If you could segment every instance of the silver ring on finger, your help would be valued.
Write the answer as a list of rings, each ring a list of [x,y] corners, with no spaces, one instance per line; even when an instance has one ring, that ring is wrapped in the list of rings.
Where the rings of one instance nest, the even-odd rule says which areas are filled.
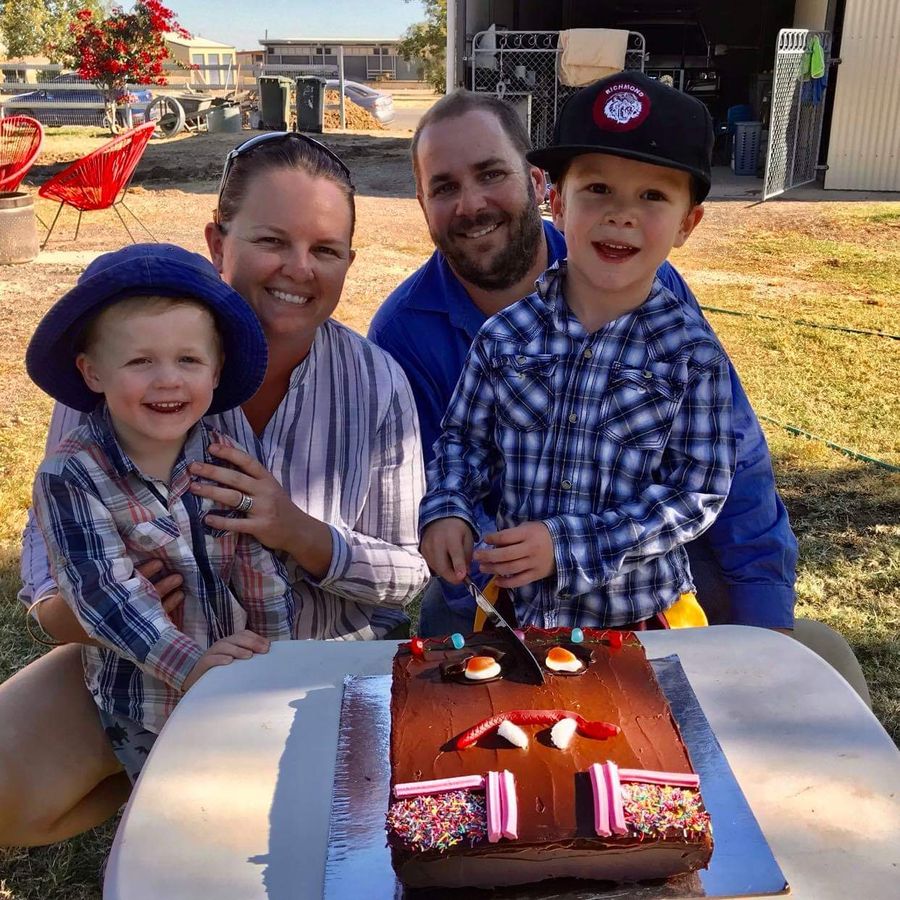
[[[236,512],[245,514],[249,512],[253,505],[253,498],[247,494],[241,493],[241,498],[235,509]]]

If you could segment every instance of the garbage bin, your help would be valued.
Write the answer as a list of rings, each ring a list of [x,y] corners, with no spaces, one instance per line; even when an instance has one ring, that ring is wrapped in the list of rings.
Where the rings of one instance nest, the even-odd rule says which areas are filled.
[[[260,129],[288,130],[291,116],[290,93],[293,81],[288,77],[275,75],[258,77],[258,85],[260,104]]]
[[[735,123],[734,141],[732,153],[732,170],[737,175],[756,175],[758,166],[761,140],[762,123],[757,121],[744,121]]]
[[[322,133],[324,125],[325,90],[326,81],[318,76],[297,76],[296,81],[296,115],[298,131]]]

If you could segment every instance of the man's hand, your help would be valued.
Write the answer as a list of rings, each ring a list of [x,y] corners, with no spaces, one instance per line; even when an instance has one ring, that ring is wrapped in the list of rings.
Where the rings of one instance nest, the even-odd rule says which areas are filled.
[[[437,520],[426,526],[422,536],[420,551],[433,573],[453,584],[460,584],[469,573],[474,543],[473,534],[467,522],[456,516]]]
[[[269,640],[248,630],[243,630],[218,641],[211,645],[200,658],[185,680],[181,690],[186,691],[210,668],[228,665],[236,659],[249,659],[255,654],[268,652],[270,644]]]
[[[518,526],[486,535],[484,540],[495,549],[479,549],[473,555],[482,573],[494,575],[498,586],[504,588],[517,588],[548,577],[556,571],[553,543],[549,530],[543,522],[527,522]]]

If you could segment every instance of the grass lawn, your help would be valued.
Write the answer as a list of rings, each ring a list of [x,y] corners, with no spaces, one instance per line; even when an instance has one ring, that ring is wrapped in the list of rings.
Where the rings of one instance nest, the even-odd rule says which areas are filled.
[[[673,259],[705,306],[742,314],[707,313],[732,357],[757,412],[768,418],[820,436],[850,450],[900,467],[900,340],[792,324],[796,320],[900,335],[900,203],[801,203],[780,202],[751,207],[736,203],[712,203],[699,230]],[[847,637],[863,664],[878,717],[896,742],[900,734],[900,474],[864,463],[766,422],[777,480],[800,542],[797,614],[825,621]],[[66,271],[38,300],[0,307],[6,343],[0,350],[0,370],[6,387],[0,403],[0,681],[40,652],[25,635],[22,612],[14,598],[18,585],[18,540],[29,501],[31,476],[40,458],[50,403],[21,376],[23,348],[35,323],[54,297],[73,282],[78,270]],[[361,209],[359,236],[362,257],[351,272],[347,295],[337,315],[361,331],[387,290],[422,261],[431,249],[422,227],[413,201],[387,199]],[[0,900],[79,900],[99,897],[98,870],[113,834],[114,823],[81,838],[43,849],[0,851]],[[394,203],[404,227],[379,221],[378,214]],[[14,291],[15,271],[0,273],[0,290]],[[185,205],[209,200],[184,194]]]

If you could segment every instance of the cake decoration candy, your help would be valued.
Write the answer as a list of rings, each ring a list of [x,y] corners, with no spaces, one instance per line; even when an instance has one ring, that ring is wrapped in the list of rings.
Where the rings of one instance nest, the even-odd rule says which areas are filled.
[[[554,672],[558,672],[574,674],[584,669],[584,664],[576,655],[566,648],[559,646],[554,646],[549,649],[545,658],[545,665]]]
[[[470,680],[479,681],[483,681],[498,677],[501,673],[501,665],[491,656],[473,656],[466,661],[464,671],[464,677]]]
[[[516,840],[518,830],[518,809],[514,776],[508,770],[500,772],[491,771],[485,776],[474,775],[395,785],[393,792],[396,799],[389,808],[386,820],[388,831],[394,840],[413,852],[444,850],[466,840],[471,847],[487,838],[489,843],[496,843],[502,838]],[[479,796],[475,791],[484,791],[484,797]]]
[[[465,639],[463,635],[457,632],[452,634],[450,638],[451,643],[455,649],[460,650],[465,646]]]
[[[410,645],[409,645],[411,654],[417,659],[424,660],[425,656],[425,644],[422,638],[417,636],[413,636],[410,641]]]
[[[527,748],[529,741],[527,733],[517,725],[510,721],[506,720],[500,724],[497,730],[497,734],[505,739],[514,746],[521,749]]]
[[[559,749],[563,750],[568,749],[576,731],[577,725],[574,719],[568,718],[563,718],[551,728],[551,742]]]
[[[573,643],[582,643],[584,640],[584,634],[582,629],[578,627],[572,628],[570,638]]]
[[[475,745],[480,738],[497,730],[500,724],[506,720],[518,725],[530,724],[545,725],[552,725],[564,718],[571,718],[575,720],[578,733],[586,737],[597,739],[605,739],[620,733],[620,728],[612,723],[586,720],[580,714],[565,710],[511,710],[490,717],[480,722],[459,736],[456,741],[456,750],[463,750]]]

